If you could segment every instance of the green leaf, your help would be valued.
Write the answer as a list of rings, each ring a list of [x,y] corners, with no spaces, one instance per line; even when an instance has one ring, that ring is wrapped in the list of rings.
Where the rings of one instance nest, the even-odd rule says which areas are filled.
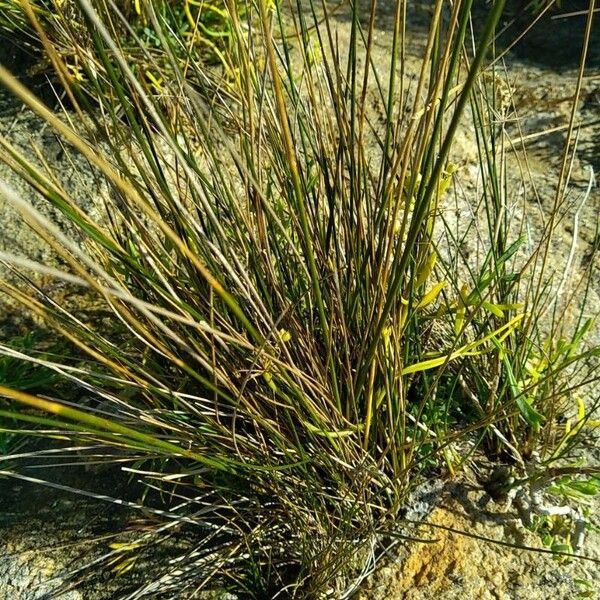
[[[574,551],[573,550],[570,544],[566,543],[556,543],[551,546],[551,550],[554,552],[567,553],[571,553]]]
[[[527,397],[522,392],[519,384],[514,374],[509,358],[499,343],[496,344],[501,352],[501,357],[509,383],[510,388],[514,399],[521,414],[528,424],[538,430],[545,420],[545,416],[536,411]]]
[[[575,491],[585,495],[593,496],[597,495],[600,491],[600,486],[594,482],[590,481],[582,481],[572,480],[566,484],[566,488],[567,487]]]

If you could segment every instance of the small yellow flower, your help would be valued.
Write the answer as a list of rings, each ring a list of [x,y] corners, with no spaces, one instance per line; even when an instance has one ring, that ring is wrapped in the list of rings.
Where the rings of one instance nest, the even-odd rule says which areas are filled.
[[[282,343],[285,343],[291,340],[291,336],[290,332],[283,328],[280,328],[278,332],[279,338]]]

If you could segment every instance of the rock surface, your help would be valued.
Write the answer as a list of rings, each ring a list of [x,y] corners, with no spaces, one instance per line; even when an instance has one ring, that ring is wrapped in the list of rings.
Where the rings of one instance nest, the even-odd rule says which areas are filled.
[[[413,542],[401,548],[394,560],[389,560],[377,570],[357,596],[357,600],[429,600],[435,597],[444,600],[538,600],[575,598],[577,594],[592,590],[594,594],[600,577],[600,537],[597,532],[590,534],[583,553],[599,562],[576,560],[558,562],[552,555],[539,553],[534,550],[545,550],[538,536],[522,526],[515,511],[494,504],[486,493],[474,486],[454,483],[448,486],[438,503],[423,521],[432,525],[412,528],[414,537],[432,539],[431,543]],[[526,546],[531,550],[519,549],[509,545]]]

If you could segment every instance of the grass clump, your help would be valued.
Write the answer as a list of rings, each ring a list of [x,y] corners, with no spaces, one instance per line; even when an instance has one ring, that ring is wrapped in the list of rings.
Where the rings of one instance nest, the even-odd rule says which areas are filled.
[[[68,75],[81,89],[88,89],[90,99],[95,97],[95,91],[88,88],[93,80],[88,79],[82,61],[87,61],[87,54],[94,54],[94,44],[78,3],[72,0],[37,0],[33,2],[22,2],[18,0],[3,0],[0,4],[0,40],[21,51],[21,59],[29,65],[29,74],[33,83],[47,78],[53,81],[55,76],[52,55],[56,53]],[[188,71],[191,57],[207,65],[226,64],[225,55],[232,45],[232,25],[226,4],[223,0],[208,2],[201,0],[161,0],[153,3],[153,13],[176,58],[177,68],[185,72],[190,83],[203,88],[207,85],[206,75],[192,82],[192,71],[198,76],[199,70]],[[116,18],[109,2],[102,2],[100,8],[107,17],[106,24],[133,72],[148,93],[159,96],[169,93],[165,82],[173,78],[169,60],[165,60],[161,40],[157,37],[154,26],[139,0],[126,0],[117,4],[121,18]],[[51,41],[52,53],[45,52],[43,39],[40,35],[40,27]],[[245,4],[237,1],[230,3],[230,8],[242,15]]]
[[[211,102],[189,82],[203,79],[202,50],[186,44],[164,21],[153,3],[140,3],[144,21],[152,25],[159,56],[142,43],[138,48],[156,78],[164,82],[164,98],[149,92],[117,35],[127,18],[113,5],[77,1],[91,45],[73,45],[74,57],[87,83],[84,91],[59,52],[51,56],[81,126],[74,126],[73,112],[60,118],[42,105],[4,68],[0,80],[53,127],[72,151],[83,154],[111,185],[105,222],[93,222],[47,172],[0,138],[3,158],[14,170],[81,229],[87,240],[82,249],[2,183],[1,191],[65,262],[63,273],[4,253],[4,260],[68,281],[101,300],[112,315],[110,325],[84,322],[40,291],[33,294],[6,282],[1,287],[90,358],[76,369],[55,363],[56,372],[93,392],[104,408],[74,406],[68,398],[38,397],[0,386],[0,394],[53,417],[24,410],[13,415],[89,440],[135,451],[132,469],[167,498],[166,522],[139,536],[137,548],[180,531],[202,532],[188,552],[141,588],[138,595],[189,594],[208,586],[227,585],[251,597],[348,597],[371,566],[377,542],[394,534],[407,494],[427,476],[461,468],[455,443],[465,444],[473,431],[510,445],[510,436],[495,433],[530,418],[510,379],[509,360],[523,360],[512,345],[528,316],[511,296],[511,282],[504,269],[513,250],[498,243],[473,287],[460,287],[435,241],[442,200],[452,185],[455,166],[449,161],[454,135],[476,88],[504,2],[494,3],[473,54],[465,51],[472,1],[434,4],[419,72],[412,81],[406,69],[405,40],[408,7],[399,1],[394,14],[388,65],[373,65],[375,5],[365,14],[358,4],[350,6],[350,37],[345,47],[337,39],[327,5],[248,3],[241,12],[234,3],[227,4],[232,46],[224,57],[231,79],[214,93],[224,108],[210,112]],[[456,418],[461,365],[479,365],[490,356],[508,380],[495,405],[461,424]],[[183,45],[188,55],[184,67],[179,59]],[[44,44],[53,48],[51,30]],[[476,382],[477,366],[468,375]]]

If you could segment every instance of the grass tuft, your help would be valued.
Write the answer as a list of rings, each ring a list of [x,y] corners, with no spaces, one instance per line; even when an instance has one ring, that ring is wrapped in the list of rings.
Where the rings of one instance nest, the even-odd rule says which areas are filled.
[[[411,79],[405,53],[408,5],[396,3],[387,65],[373,64],[375,6],[349,5],[350,35],[346,45],[336,38],[336,22],[327,3],[225,3],[229,45],[210,77],[206,74],[205,48],[194,44],[164,16],[169,4],[136,3],[146,39],[127,26],[127,13],[114,3],[76,0],[84,24],[59,20],[73,53],[67,61],[53,32],[27,1],[23,3],[70,99],[69,110],[58,116],[42,104],[2,66],[0,82],[54,128],[72,153],[82,154],[110,185],[104,222],[93,221],[47,171],[0,137],[0,157],[82,232],[87,242],[79,246],[2,182],[0,192],[62,260],[65,270],[56,270],[4,253],[2,259],[68,282],[101,304],[111,319],[89,323],[40,292],[3,282],[0,286],[86,357],[77,367],[51,363],[62,378],[91,390],[99,406],[74,406],[68,397],[42,397],[0,386],[0,394],[25,406],[11,415],[124,451],[136,450],[130,469],[168,499],[164,523],[139,536],[140,548],[177,531],[195,531],[195,547],[144,585],[135,597],[193,593],[204,588],[228,586],[253,598],[349,596],[382,551],[378,543],[394,533],[408,494],[426,478],[458,471],[478,445],[523,464],[540,445],[553,456],[571,440],[567,431],[558,445],[549,428],[557,422],[556,381],[572,366],[597,357],[598,350],[577,348],[590,325],[582,318],[569,341],[545,347],[536,338],[546,281],[539,271],[524,292],[521,285],[545,245],[516,272],[513,262],[521,251],[521,239],[511,239],[503,207],[502,136],[492,123],[486,60],[505,2],[494,2],[472,52],[466,51],[473,1],[434,2],[419,70]],[[463,284],[438,243],[444,197],[452,191],[457,168],[450,160],[457,129],[469,111],[477,121],[490,251],[469,284]],[[159,86],[151,89],[139,70],[139,54]],[[135,41],[135,54],[122,40],[124,29]]]

